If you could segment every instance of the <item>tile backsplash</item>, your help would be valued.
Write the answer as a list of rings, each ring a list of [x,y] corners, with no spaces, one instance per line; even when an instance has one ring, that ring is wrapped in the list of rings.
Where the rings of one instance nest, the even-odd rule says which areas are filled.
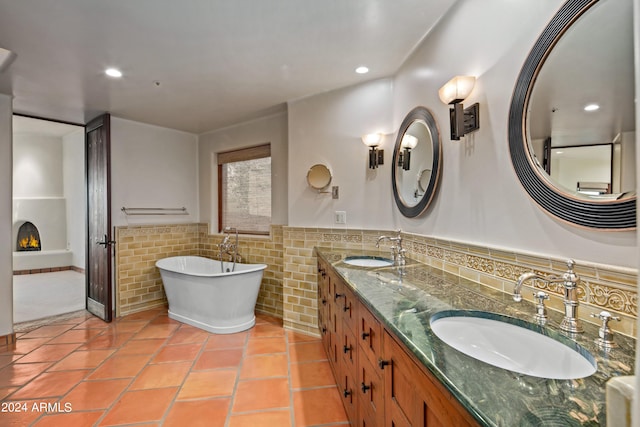
[[[317,335],[316,276],[316,258],[313,252],[314,247],[376,250],[375,244],[379,235],[395,233],[388,230],[370,230],[326,229],[302,227],[272,226],[270,236],[240,236],[239,251],[244,263],[267,263],[256,307],[258,311],[281,317],[286,328]],[[154,262],[163,257],[181,255],[198,255],[218,259],[216,244],[222,240],[221,234],[209,234],[208,224],[171,225],[128,226],[116,228],[116,274],[117,304],[116,315],[120,316],[167,303],[160,277]],[[557,274],[566,271],[565,260],[432,238],[403,232],[404,245],[408,257],[487,286],[511,293],[516,278],[524,272],[533,270],[543,274]],[[596,323],[589,315],[605,309],[621,316],[622,322],[612,322],[613,329],[626,335],[637,336],[637,270],[581,262],[577,259],[576,272],[580,277],[579,294],[581,304],[580,317],[589,322]],[[536,286],[547,291],[551,296],[548,306],[552,309],[562,310],[562,287],[536,282]],[[381,245],[383,251],[389,247]]]

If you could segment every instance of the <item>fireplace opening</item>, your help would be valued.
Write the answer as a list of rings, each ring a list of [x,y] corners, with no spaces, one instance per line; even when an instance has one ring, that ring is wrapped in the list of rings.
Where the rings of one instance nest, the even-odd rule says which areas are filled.
[[[25,251],[41,251],[41,245],[40,236],[37,228],[32,222],[26,222],[21,225],[18,231],[17,238],[17,244],[16,249],[18,252]]]

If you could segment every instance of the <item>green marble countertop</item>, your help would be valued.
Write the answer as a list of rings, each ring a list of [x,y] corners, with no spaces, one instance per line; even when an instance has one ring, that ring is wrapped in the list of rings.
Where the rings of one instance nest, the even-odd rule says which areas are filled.
[[[511,427],[522,426],[606,426],[605,401],[605,382],[612,377],[634,374],[635,340],[616,333],[615,342],[620,346],[605,352],[598,348],[594,342],[598,335],[598,326],[582,321],[585,332],[572,338],[593,355],[597,363],[597,372],[586,378],[571,380],[544,379],[515,373],[478,361],[450,347],[432,333],[429,321],[431,316],[444,310],[480,310],[484,312],[496,313],[531,322],[535,311],[530,288],[523,287],[523,302],[515,303],[511,295],[478,284],[463,278],[408,259],[402,276],[396,267],[371,268],[350,266],[342,261],[346,256],[375,256],[388,257],[388,253],[340,249],[316,248],[317,255],[329,263],[352,288],[362,301],[444,385],[482,425]],[[549,309],[549,322],[541,329],[545,335],[562,340],[568,339],[559,329],[562,314]]]

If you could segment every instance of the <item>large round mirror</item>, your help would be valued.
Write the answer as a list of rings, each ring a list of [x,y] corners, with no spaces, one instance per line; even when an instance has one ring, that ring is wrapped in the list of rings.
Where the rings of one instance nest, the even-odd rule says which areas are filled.
[[[417,107],[410,111],[403,121],[398,132],[394,149],[392,168],[392,182],[394,198],[399,209],[404,216],[411,217],[416,217],[426,210],[435,194],[439,178],[442,154],[439,131],[434,118],[428,109],[424,107]]]
[[[636,228],[636,178],[635,154],[636,144],[633,53],[633,0],[569,0],[561,8],[543,32],[526,60],[517,81],[512,100],[509,119],[509,145],[514,168],[522,184],[533,200],[548,212],[564,221],[586,227],[619,230]]]

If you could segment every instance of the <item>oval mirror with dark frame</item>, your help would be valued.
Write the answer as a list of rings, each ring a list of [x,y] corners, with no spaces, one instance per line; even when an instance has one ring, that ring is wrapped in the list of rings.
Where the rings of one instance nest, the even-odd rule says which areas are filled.
[[[627,230],[636,228],[635,125],[632,0],[609,1],[599,0],[567,0],[556,14],[540,36],[523,65],[515,86],[509,114],[509,148],[514,169],[521,183],[533,200],[547,212],[568,223],[589,228],[612,230]]]
[[[413,218],[418,216],[426,210],[434,197],[439,179],[442,160],[442,151],[439,131],[434,118],[430,111],[424,107],[416,107],[407,114],[399,129],[394,148],[392,167],[392,184],[394,197],[397,207],[404,216]]]

